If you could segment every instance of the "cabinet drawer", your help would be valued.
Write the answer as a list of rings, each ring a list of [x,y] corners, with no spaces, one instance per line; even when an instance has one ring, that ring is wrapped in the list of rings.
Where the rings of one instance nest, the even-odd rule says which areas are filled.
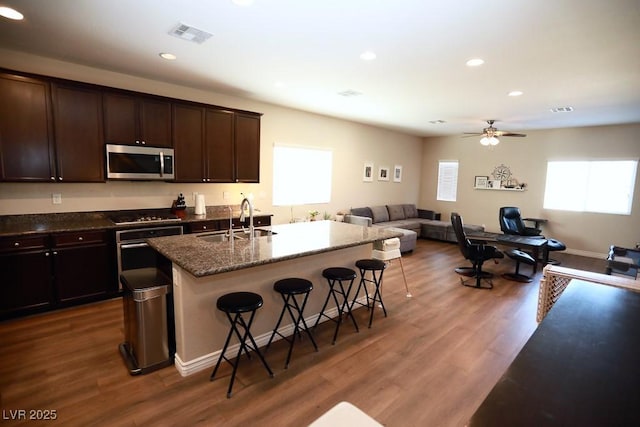
[[[82,245],[88,244],[105,243],[107,239],[106,231],[83,231],[81,232],[72,232],[53,235],[53,245],[56,247],[60,247]]]
[[[271,224],[271,217],[269,216],[257,216],[259,217],[254,217],[254,226],[270,226]]]
[[[0,252],[5,252],[23,250],[40,249],[48,247],[48,235],[41,235],[43,236],[19,237],[13,237],[4,238],[0,239]]]
[[[194,223],[189,224],[189,229],[191,233],[196,233],[210,231],[216,231],[220,230],[219,221],[215,220],[209,221],[202,221]]]

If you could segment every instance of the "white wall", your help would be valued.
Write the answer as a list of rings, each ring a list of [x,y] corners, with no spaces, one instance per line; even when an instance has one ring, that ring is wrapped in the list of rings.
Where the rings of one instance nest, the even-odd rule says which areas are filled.
[[[180,184],[149,182],[109,182],[102,184],[47,183],[0,183],[0,215],[17,214],[169,207],[180,191],[185,194],[189,207],[194,205],[192,192],[204,193],[208,205],[238,204],[241,200],[240,192],[254,193],[256,206],[263,211],[274,213],[274,223],[289,222],[292,208],[271,206],[272,180],[272,150],[275,142],[333,149],[333,165],[332,202],[326,205],[300,206],[293,207],[293,217],[305,217],[310,209],[335,215],[336,211],[369,204],[402,203],[417,203],[420,185],[422,142],[421,138],[361,124],[191,88],[149,80],[45,58],[0,49],[0,66],[5,68],[184,99],[263,113],[261,124],[261,175],[260,184]],[[404,166],[402,183],[376,181],[367,184],[361,179],[364,161],[373,161],[376,169],[381,165],[392,167],[397,164]],[[51,193],[62,193],[62,205],[52,205]],[[229,192],[229,199],[223,199],[223,192]]]
[[[500,144],[492,149],[480,145],[478,138],[445,137],[441,138],[426,138],[422,164],[423,168],[422,181],[427,184],[422,187],[419,204],[440,211],[445,221],[454,210],[461,214],[467,224],[484,224],[489,231],[499,231],[498,211],[501,206],[518,206],[525,217],[547,218],[549,222],[542,228],[545,236],[559,238],[575,253],[605,254],[611,244],[632,248],[640,239],[640,172],[637,176],[633,210],[631,215],[616,215],[568,212],[543,209],[547,160],[597,159],[640,159],[640,124],[628,125],[575,128],[527,132],[527,138],[502,138]],[[528,184],[526,192],[515,192],[480,190],[473,190],[475,176],[490,176],[494,167],[501,164],[509,166],[514,176],[520,181]],[[438,160],[459,160],[458,194],[456,202],[435,202]]]

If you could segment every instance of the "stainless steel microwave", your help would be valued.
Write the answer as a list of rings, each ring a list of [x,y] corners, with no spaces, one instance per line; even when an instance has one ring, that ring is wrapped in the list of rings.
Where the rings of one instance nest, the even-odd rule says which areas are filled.
[[[137,180],[172,180],[175,178],[174,171],[174,150],[170,148],[153,147],[145,146],[133,146],[110,144],[106,144],[106,161],[107,179],[114,179]]]

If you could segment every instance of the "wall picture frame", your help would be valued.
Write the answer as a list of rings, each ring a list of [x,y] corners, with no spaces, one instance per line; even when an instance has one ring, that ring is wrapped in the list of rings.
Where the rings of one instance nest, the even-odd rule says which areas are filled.
[[[389,167],[387,166],[381,166],[379,167],[378,176],[378,180],[381,181],[389,181]]]
[[[501,180],[497,179],[490,179],[492,180],[488,180],[487,187],[488,188],[495,189],[499,189],[502,187],[502,183]]]
[[[400,165],[395,165],[394,167],[393,178],[393,182],[402,182],[402,166]]]
[[[373,174],[374,166],[373,162],[364,162],[363,171],[363,181],[366,182],[372,182],[373,180]]]
[[[488,176],[475,176],[474,187],[475,188],[487,188],[488,180]]]

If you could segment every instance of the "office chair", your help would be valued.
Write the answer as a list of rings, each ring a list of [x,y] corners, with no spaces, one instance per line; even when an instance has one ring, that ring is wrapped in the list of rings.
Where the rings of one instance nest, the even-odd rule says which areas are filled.
[[[540,236],[541,230],[537,228],[526,226],[521,216],[520,209],[516,207],[501,207],[499,211],[499,220],[501,231],[506,234],[530,237]]]
[[[469,274],[475,280],[475,284],[468,279],[464,280],[460,278],[462,285],[479,289],[492,289],[493,285],[491,280],[492,274],[482,270],[482,266],[485,261],[492,259],[497,263],[496,259],[504,258],[504,254],[494,246],[487,245],[485,241],[479,240],[472,240],[467,237],[464,229],[462,217],[455,212],[451,214],[451,222],[456,235],[459,247],[464,257],[471,262],[473,266]],[[483,279],[487,286],[482,285]],[[460,272],[460,274],[467,275],[467,274]]]

